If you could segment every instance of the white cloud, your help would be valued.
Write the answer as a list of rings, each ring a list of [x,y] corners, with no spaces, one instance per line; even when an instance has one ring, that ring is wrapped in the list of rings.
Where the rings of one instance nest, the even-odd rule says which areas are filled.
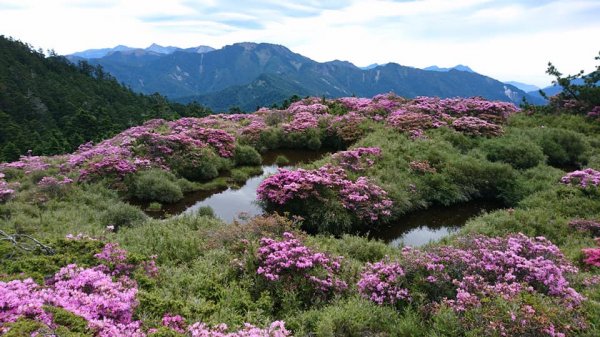
[[[44,1],[22,0],[1,0],[0,5],[0,32],[32,44],[37,47],[52,48],[64,54],[91,48],[111,47],[120,44],[141,47],[154,43],[187,47],[203,44],[215,47],[242,41],[268,42],[285,45],[294,51],[319,61],[346,59],[360,66],[375,63],[396,62],[407,66],[423,67],[431,65],[452,66],[459,63],[468,65],[479,72],[503,80],[516,80],[543,86],[551,81],[544,73],[548,61],[552,61],[564,72],[574,73],[581,69],[592,70],[599,46],[593,44],[600,34],[600,2],[592,0],[524,0],[418,0],[396,1],[387,0],[349,1],[344,0],[327,2],[309,0],[289,2],[262,0],[251,2],[203,0],[146,0],[142,1],[108,0],[50,0]]]

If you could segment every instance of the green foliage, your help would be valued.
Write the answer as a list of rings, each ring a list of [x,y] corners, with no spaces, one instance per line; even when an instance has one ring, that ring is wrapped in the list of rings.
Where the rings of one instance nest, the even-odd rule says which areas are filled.
[[[125,227],[133,227],[141,224],[148,218],[138,207],[122,202],[120,202],[113,205],[109,206],[107,210],[102,214],[101,223],[104,226],[114,226],[114,231],[119,230]]]
[[[585,76],[583,70],[576,74],[564,76],[553,64],[549,62],[546,73],[556,78],[552,83],[562,87],[562,92],[558,94],[553,103],[559,106],[565,105],[570,111],[577,113],[587,113],[586,109],[589,109],[595,106],[600,106],[600,86],[598,86],[600,79],[600,64],[590,73]],[[575,109],[564,103],[573,101],[577,103],[569,105],[575,105]],[[600,53],[594,59],[600,61]],[[540,90],[541,95],[546,97],[545,93]]]
[[[353,297],[346,300],[341,300],[318,310],[310,310],[286,319],[288,325],[295,330],[295,336],[315,336],[322,337],[345,336],[423,336],[426,330],[422,327],[418,327],[419,323],[412,321],[414,317],[399,315],[392,307],[380,306],[376,305],[369,301],[357,297]]]
[[[227,168],[230,164],[228,160],[220,157],[210,150],[205,148],[206,149],[197,149],[191,150],[170,159],[171,166],[176,173],[184,178],[192,181],[209,180],[215,178],[219,175],[219,171]]]
[[[556,166],[568,166],[579,165],[587,161],[587,151],[590,149],[588,143],[583,135],[577,132],[563,129],[551,128],[540,128],[531,131],[535,141],[542,149],[544,153],[548,158],[548,164]]]
[[[45,306],[44,310],[52,315],[54,323],[60,326],[67,328],[70,332],[82,334],[91,334],[91,332],[87,326],[87,321],[83,318],[67,311],[61,308],[49,306]]]
[[[215,218],[214,210],[209,206],[203,206],[201,207],[200,207],[196,210],[195,215],[201,217],[208,217]]]
[[[262,161],[260,154],[251,146],[245,145],[237,145],[235,149],[234,156],[234,161],[236,165],[240,166],[244,165],[255,166],[260,165]]]
[[[149,170],[147,171],[142,171],[131,177],[128,183],[130,194],[139,200],[156,201],[170,203],[178,201],[183,198],[183,192],[177,181],[176,177],[172,173],[161,170]]]
[[[147,210],[148,211],[160,211],[162,208],[162,204],[161,204],[158,202],[152,202],[148,205]]]
[[[185,335],[177,332],[169,328],[165,327],[159,327],[157,331],[148,335],[148,336],[155,337],[185,337]]]
[[[189,263],[203,254],[202,248],[205,242],[203,237],[195,231],[201,228],[210,228],[220,224],[220,221],[206,216],[198,216],[196,217],[183,217],[175,219],[170,219],[165,221],[151,220],[140,226],[123,229],[119,234],[120,241],[124,248],[144,256],[158,255],[158,262],[178,264],[183,263]]]
[[[486,153],[487,159],[493,162],[497,162],[498,161],[510,164],[512,166],[517,169],[527,169],[535,166],[544,161],[545,158],[541,148],[527,137],[523,135],[519,136],[515,136],[503,137],[492,139],[483,144],[483,148]]]
[[[319,248],[329,252],[335,256],[345,256],[343,257],[354,259],[363,263],[368,262],[376,262],[383,259],[386,256],[392,256],[396,254],[397,250],[388,245],[383,242],[379,241],[370,240],[364,237],[355,236],[346,234],[338,238],[318,235],[312,241]]]
[[[56,154],[73,151],[80,145],[88,141],[99,141],[109,137],[129,127],[154,118],[165,118],[170,119],[188,116],[200,116],[211,112],[195,103],[187,105],[170,103],[163,97],[158,94],[146,96],[135,93],[121,84],[99,66],[94,67],[85,61],[76,66],[63,57],[54,55],[47,57],[29,45],[0,35],[0,81],[3,85],[0,91],[0,161],[11,161],[30,150],[35,154]]]
[[[234,182],[238,184],[242,184],[248,180],[249,176],[248,174],[243,171],[236,170],[231,173],[231,178]]]
[[[54,250],[55,254],[48,254],[39,249],[29,252],[17,248],[8,243],[8,241],[0,241],[0,268],[5,275],[18,275],[22,278],[32,277],[37,282],[43,283],[45,277],[52,275],[65,266],[69,264],[76,264],[84,267],[97,264],[97,260],[93,255],[100,252],[104,245],[101,241],[59,239],[55,240],[48,240],[38,237],[46,245],[50,247]],[[0,275],[1,280],[4,275]]]
[[[284,166],[289,164],[290,161],[289,160],[285,155],[278,155],[275,160],[276,165],[280,166]]]

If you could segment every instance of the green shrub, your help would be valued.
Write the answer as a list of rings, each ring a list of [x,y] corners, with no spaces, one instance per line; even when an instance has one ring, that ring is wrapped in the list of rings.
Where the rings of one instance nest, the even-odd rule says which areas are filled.
[[[517,184],[518,173],[510,165],[501,163],[493,163],[483,160],[471,157],[456,161],[449,162],[445,171],[456,186],[458,186],[463,196],[469,199],[476,198],[491,198],[501,200],[509,204],[518,201],[521,197]]]
[[[197,150],[192,150],[171,159],[171,166],[176,173],[185,178],[192,181],[207,180],[215,178],[219,175],[219,170],[228,169],[231,165],[230,161],[224,158],[222,158],[209,149],[199,149]]]
[[[63,267],[69,264],[76,264],[82,267],[97,265],[98,261],[93,255],[101,251],[104,245],[101,241],[81,240],[70,240],[62,238],[55,240],[49,240],[40,235],[35,234],[34,237],[54,250],[54,254],[50,255],[39,249],[28,251],[17,249],[7,241],[0,241],[0,269],[3,275],[0,275],[0,280],[8,275],[8,279],[13,279],[13,275],[19,275],[20,278],[30,277],[34,279],[37,283],[42,284],[46,276],[55,274]]]
[[[236,170],[231,173],[231,178],[233,181],[234,182],[238,184],[242,184],[246,182],[248,180],[249,176],[248,174],[243,171]]]
[[[587,161],[587,152],[589,149],[589,145],[583,134],[577,132],[564,129],[550,128],[539,128],[532,131],[534,139],[542,149],[544,153],[548,158],[548,163],[551,165],[561,166],[570,165],[578,165]]]
[[[544,161],[544,154],[538,145],[525,136],[509,136],[507,137],[503,137],[491,139],[485,143],[483,147],[486,154],[487,159],[493,162],[502,162],[507,163],[517,169],[527,169],[535,166]]]
[[[322,236],[314,237],[315,245],[329,252],[333,255],[336,256],[340,255],[349,258],[355,259],[361,262],[376,262],[382,259],[386,256],[393,256],[398,250],[381,241],[371,240],[367,238],[345,234],[340,238]]]
[[[318,134],[314,134],[310,135],[306,143],[306,147],[311,150],[317,150],[321,148],[321,142],[320,138]]]
[[[272,128],[261,132],[258,140],[256,145],[258,149],[262,152],[266,151],[270,149],[276,149],[280,147],[282,142],[283,134],[281,128]]]
[[[149,204],[147,208],[147,211],[160,211],[162,208],[162,204],[161,204],[157,202],[153,202]]]
[[[286,318],[286,325],[293,329],[296,336],[316,336],[323,337],[346,336],[352,337],[373,336],[426,336],[426,329],[422,327],[416,315],[400,315],[393,308],[385,306],[379,306],[367,300],[355,296],[346,300],[339,301],[320,309],[306,311],[297,315]]]
[[[170,203],[178,201],[183,198],[183,193],[180,187],[177,183],[176,177],[172,173],[161,170],[149,170],[147,171],[142,171],[134,176],[129,183],[130,193],[138,199],[143,200],[163,202]]]
[[[247,165],[252,166],[256,166],[261,164],[262,160],[260,155],[252,146],[246,145],[237,145],[235,149],[234,156],[234,161],[237,166]]]
[[[102,226],[114,226],[115,231],[123,227],[130,227],[138,225],[144,222],[147,218],[144,212],[137,207],[131,205],[126,203],[120,202],[109,206],[106,211],[102,214],[101,221]]]
[[[198,216],[202,217],[202,216],[215,218],[215,215],[214,210],[209,206],[203,206],[201,207],[200,207],[196,210],[195,215]]]
[[[195,185],[191,182],[188,180],[184,178],[180,178],[176,180],[176,183],[184,194],[191,192],[195,190]]]
[[[290,162],[288,158],[284,155],[278,155],[275,160],[276,165],[280,166],[284,166],[289,164]]]

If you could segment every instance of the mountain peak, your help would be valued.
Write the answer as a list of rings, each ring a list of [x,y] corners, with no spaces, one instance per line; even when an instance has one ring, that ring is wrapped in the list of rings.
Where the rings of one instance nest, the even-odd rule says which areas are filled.
[[[475,73],[471,68],[465,65],[460,64],[456,65],[456,66],[448,68],[442,68],[435,65],[430,66],[425,68],[423,68],[423,70],[432,71],[443,72],[447,72],[453,70],[468,72]]]
[[[172,46],[168,46],[166,47],[159,45],[155,43],[152,43],[149,47],[145,48],[146,51],[157,52],[155,53],[164,54],[170,54],[176,51],[181,49],[182,48]]]
[[[336,60],[326,62],[324,63],[338,66],[340,66],[353,68],[357,68],[354,64],[348,61],[341,60],[335,59]]]

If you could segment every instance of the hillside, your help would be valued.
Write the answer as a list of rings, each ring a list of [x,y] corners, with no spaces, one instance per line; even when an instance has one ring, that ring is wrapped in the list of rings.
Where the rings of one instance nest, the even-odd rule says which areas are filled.
[[[183,102],[197,100],[215,110],[222,111],[236,105],[246,110],[252,110],[257,106],[269,106],[279,101],[271,101],[272,97],[286,97],[304,94],[331,97],[339,97],[351,95],[372,96],[381,92],[393,92],[404,97],[435,96],[443,98],[480,96],[485,98],[520,103],[523,97],[534,103],[541,103],[540,99],[530,97],[520,89],[476,73],[452,69],[443,72],[423,70],[391,63],[366,69],[359,68],[348,62],[338,61],[320,63],[293,52],[283,46],[263,43],[238,43],[209,52],[199,54],[181,51],[165,54],[154,53],[142,50],[133,51],[115,51],[103,57],[90,59],[89,63],[102,65],[107,71],[136,91],[147,93],[158,92],[173,100]],[[267,86],[265,92],[261,92],[257,86],[264,74],[273,81],[287,84],[280,88]],[[239,99],[253,97],[251,101]]]
[[[202,107],[168,103],[161,95],[143,96],[121,85],[114,77],[103,71],[100,66],[92,66],[84,62],[75,67],[63,57],[53,55],[48,57],[24,43],[0,35],[0,161],[17,159],[19,155],[31,150],[35,154],[55,154],[73,150],[83,142],[100,140],[151,118],[165,118],[170,119],[187,115],[201,115],[206,113]]]
[[[249,114],[221,114],[168,121],[156,119],[126,130],[106,140],[62,156],[27,156],[16,162],[0,164],[0,324],[0,334],[7,337],[45,335],[72,337],[180,337],[203,336],[235,337],[416,336],[569,336],[596,337],[600,335],[600,152],[600,123],[596,116],[561,108],[528,106],[524,112],[510,103],[480,99],[405,98],[386,93],[370,98],[347,97],[336,99],[309,98],[296,101],[284,109],[265,109]],[[462,215],[461,206],[485,200],[499,204],[488,212],[476,212],[441,237],[425,234],[423,245],[401,239],[397,244],[373,239],[372,234],[390,229],[406,233],[405,219],[420,210],[443,221]],[[205,199],[227,193],[238,196],[222,200],[224,208],[239,215],[235,221],[225,221],[218,208],[198,207]],[[177,203],[193,203],[160,220],[147,215]],[[239,201],[242,195],[260,208],[256,214],[246,213]],[[276,159],[280,169],[265,159],[279,149],[286,149]],[[300,167],[289,167],[293,154],[301,158]],[[313,156],[321,148],[335,153]],[[254,193],[243,187],[256,182]]]

